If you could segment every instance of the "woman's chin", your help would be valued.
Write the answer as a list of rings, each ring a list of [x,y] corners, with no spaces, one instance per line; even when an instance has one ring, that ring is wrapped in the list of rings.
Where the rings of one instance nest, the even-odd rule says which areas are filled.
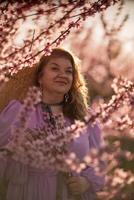
[[[65,93],[66,95],[67,91],[63,88],[64,89],[61,88],[59,89],[58,89],[52,92],[54,92],[60,94],[62,94],[64,96]]]

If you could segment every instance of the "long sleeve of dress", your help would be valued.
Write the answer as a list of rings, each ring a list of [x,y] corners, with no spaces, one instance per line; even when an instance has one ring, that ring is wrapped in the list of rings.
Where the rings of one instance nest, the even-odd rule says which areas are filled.
[[[13,100],[9,102],[9,103],[3,110],[0,114],[0,147],[4,146],[7,143],[10,136],[10,128],[11,126],[14,122],[16,118],[20,108],[21,104],[20,102],[16,100]]]
[[[105,182],[105,180],[104,176],[97,175],[93,167],[88,166],[86,169],[81,172],[81,176],[83,176],[88,179],[91,187],[90,188],[83,196],[85,200],[92,199],[96,196],[96,192],[100,191],[103,187]],[[96,123],[93,127],[91,125],[88,129],[89,135],[89,145],[90,149],[95,148],[95,149],[99,149],[102,143],[101,134],[101,132],[99,127]],[[105,164],[104,162],[100,162],[100,167],[103,171],[105,168]]]
[[[10,128],[13,123],[15,120],[21,104],[19,101],[13,100],[9,102],[9,103],[3,110],[0,114],[0,148],[1,148],[8,143],[8,142],[10,135],[11,131]],[[2,178],[5,173],[5,171],[7,164],[7,160],[0,157],[0,178]]]

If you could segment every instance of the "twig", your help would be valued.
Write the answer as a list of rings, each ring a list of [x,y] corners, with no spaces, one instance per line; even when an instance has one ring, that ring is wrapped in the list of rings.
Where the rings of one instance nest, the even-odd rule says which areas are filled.
[[[31,45],[29,51],[31,51],[33,43],[35,33],[35,29],[34,28],[33,33]]]

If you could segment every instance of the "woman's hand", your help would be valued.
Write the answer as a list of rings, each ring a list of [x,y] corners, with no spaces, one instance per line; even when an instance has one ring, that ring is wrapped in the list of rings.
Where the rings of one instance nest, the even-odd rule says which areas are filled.
[[[67,180],[67,183],[69,191],[72,195],[80,195],[85,192],[89,189],[90,185],[89,181],[84,177],[80,176],[76,177],[77,176],[73,177],[69,177]]]

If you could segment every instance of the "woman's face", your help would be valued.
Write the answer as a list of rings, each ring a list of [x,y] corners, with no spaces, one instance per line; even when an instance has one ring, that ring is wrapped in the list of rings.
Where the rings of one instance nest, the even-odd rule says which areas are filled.
[[[62,57],[54,57],[56,58],[51,58],[47,64],[44,67],[42,75],[39,81],[40,81],[41,86],[43,87],[43,91],[45,91],[51,93],[51,94],[56,93],[63,94],[63,95],[69,91],[72,85],[73,79],[73,67],[69,59]]]

